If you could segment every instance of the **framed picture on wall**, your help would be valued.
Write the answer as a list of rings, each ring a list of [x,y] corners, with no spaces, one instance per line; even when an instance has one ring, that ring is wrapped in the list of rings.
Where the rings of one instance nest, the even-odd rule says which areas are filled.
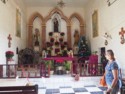
[[[98,35],[98,14],[97,10],[93,12],[95,13],[92,14],[92,29],[93,37],[97,37]]]
[[[21,13],[18,8],[17,10],[16,8],[16,35],[17,37],[21,37]]]

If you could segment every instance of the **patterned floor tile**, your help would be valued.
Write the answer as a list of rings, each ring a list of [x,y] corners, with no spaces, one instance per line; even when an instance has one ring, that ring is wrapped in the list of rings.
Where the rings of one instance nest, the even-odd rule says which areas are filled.
[[[73,88],[75,92],[89,92],[84,88]]]
[[[47,89],[46,92],[46,94],[51,94],[56,93],[60,93],[59,89]]]
[[[74,93],[74,90],[71,88],[60,88],[60,93],[63,94],[61,93],[66,94]]]

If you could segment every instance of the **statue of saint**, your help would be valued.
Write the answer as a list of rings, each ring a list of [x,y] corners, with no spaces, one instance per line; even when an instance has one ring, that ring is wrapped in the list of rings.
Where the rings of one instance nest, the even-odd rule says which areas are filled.
[[[74,46],[78,46],[79,39],[80,37],[79,38],[79,34],[78,30],[75,30],[74,35]]]
[[[54,18],[54,23],[53,21],[54,27],[54,32],[59,32],[58,28],[59,24],[57,18]]]
[[[39,29],[36,28],[35,30],[34,39],[34,46],[39,46],[39,38],[40,34],[39,33]]]

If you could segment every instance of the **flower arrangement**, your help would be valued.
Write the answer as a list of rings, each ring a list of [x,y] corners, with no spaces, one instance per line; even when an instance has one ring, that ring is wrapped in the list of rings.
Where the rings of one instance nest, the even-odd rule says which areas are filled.
[[[62,42],[63,42],[63,38],[59,38],[59,41]]]
[[[10,51],[6,51],[6,58],[12,58],[14,56],[14,52]]]
[[[60,35],[63,36],[66,34],[63,32],[61,32]]]
[[[49,36],[52,36],[53,34],[53,32],[49,32]]]
[[[51,37],[50,42],[54,42],[54,38],[52,38]]]
[[[55,45],[58,46],[59,44],[58,40],[57,42],[56,40]]]

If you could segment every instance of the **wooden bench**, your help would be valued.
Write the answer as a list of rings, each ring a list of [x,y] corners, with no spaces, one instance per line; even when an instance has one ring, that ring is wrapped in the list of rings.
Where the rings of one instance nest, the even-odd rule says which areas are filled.
[[[0,94],[38,94],[38,85],[35,85],[31,86],[10,86],[0,87]]]

